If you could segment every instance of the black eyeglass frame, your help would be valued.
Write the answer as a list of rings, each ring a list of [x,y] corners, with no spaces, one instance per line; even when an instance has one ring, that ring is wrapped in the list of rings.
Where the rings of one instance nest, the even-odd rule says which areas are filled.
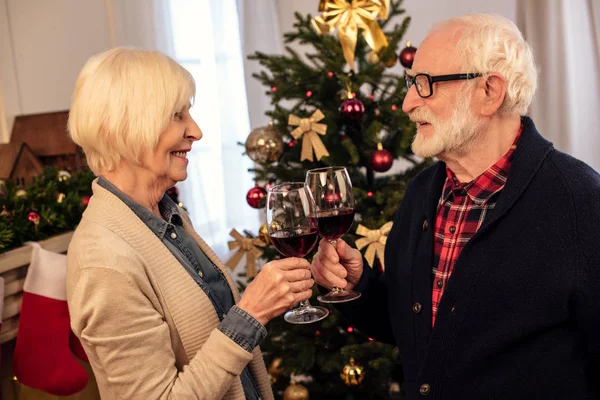
[[[483,76],[485,74],[479,73],[467,73],[455,74],[432,76],[426,73],[419,73],[413,76],[405,73],[405,79],[407,91],[415,84],[418,76],[425,76],[428,81],[430,89],[430,94],[426,96],[422,96],[417,86],[415,87],[418,95],[422,98],[427,98],[432,96],[434,92],[433,87],[433,83],[438,82],[450,81],[463,80],[468,80]]]

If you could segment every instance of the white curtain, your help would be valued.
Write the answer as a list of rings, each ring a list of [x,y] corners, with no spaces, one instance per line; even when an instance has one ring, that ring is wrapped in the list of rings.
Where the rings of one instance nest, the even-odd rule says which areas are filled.
[[[237,142],[244,142],[250,130],[244,78],[243,59],[235,0],[168,0],[173,44],[173,57],[190,71],[196,80],[197,92],[192,114],[204,133],[204,138],[196,144],[189,156],[188,179],[179,184],[180,198],[189,212],[196,230],[208,243],[221,258],[228,258],[227,241],[232,239],[228,236],[230,229],[258,231],[259,223],[259,212],[249,207],[246,202],[246,193],[253,186],[252,175],[247,171],[253,164],[243,153],[244,149]]]
[[[109,17],[110,28],[114,33],[115,46],[129,46],[147,49],[158,50],[173,57],[173,44],[171,26],[170,8],[168,2],[164,0],[107,0],[107,7],[113,10]]]
[[[159,50],[171,56],[191,72],[196,81],[197,91],[192,113],[204,134],[203,139],[195,144],[189,158],[188,179],[178,185],[181,200],[188,211],[196,229],[221,258],[227,258],[229,254],[227,243],[230,229],[257,231],[265,210],[254,210],[246,204],[246,193],[254,184],[251,174],[247,170],[253,166],[252,161],[243,154],[245,148],[238,143],[244,143],[251,129],[269,123],[264,111],[270,108],[269,100],[264,94],[265,89],[250,75],[260,69],[258,62],[249,62],[245,57],[257,50],[267,53],[280,53],[281,41],[275,0],[107,0],[107,7],[112,9],[109,19],[112,26],[113,44]]]
[[[252,128],[267,125],[270,119],[264,113],[271,108],[270,99],[265,94],[266,88],[256,79],[252,77],[253,73],[259,72],[262,68],[257,61],[249,61],[246,56],[258,51],[268,54],[281,54],[283,49],[282,34],[279,24],[277,4],[275,0],[237,0],[242,47],[244,58],[244,70],[249,116]]]
[[[600,172],[600,136],[597,131],[600,123],[600,51],[594,19],[599,7],[595,0],[519,0],[517,6],[517,22],[526,39],[531,45],[540,70],[538,90],[529,112],[541,133],[559,149],[579,158]]]

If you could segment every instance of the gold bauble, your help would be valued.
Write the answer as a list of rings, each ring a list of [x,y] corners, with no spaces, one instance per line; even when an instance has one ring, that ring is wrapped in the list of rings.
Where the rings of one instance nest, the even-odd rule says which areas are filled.
[[[61,170],[58,172],[57,179],[60,182],[64,182],[69,180],[70,178],[71,180],[71,175],[68,171],[64,170]]]
[[[25,198],[27,197],[27,193],[24,189],[20,189],[16,191],[15,196],[18,198]]]
[[[270,232],[277,232],[281,230],[282,230],[282,226],[278,221],[274,220],[270,222]]]
[[[366,58],[368,63],[372,64],[376,64],[379,63],[380,59],[379,56],[376,51],[371,51],[367,54]]]
[[[278,357],[273,360],[270,365],[268,369],[269,374],[273,376],[280,376],[283,372],[283,368],[281,367],[282,359],[283,358]]]
[[[283,396],[284,400],[309,400],[309,393],[307,388],[300,384],[294,383],[287,387],[285,391]]]
[[[266,223],[263,223],[260,228],[259,231],[259,237],[264,243],[268,245],[270,242],[270,238],[267,225]],[[277,358],[279,359],[275,359],[274,362],[278,360],[281,361],[281,359]]]
[[[282,154],[284,144],[280,134],[279,134],[273,126],[265,126],[253,130],[248,137],[245,143],[246,154],[255,162],[262,164],[276,162]]]
[[[396,53],[392,53],[390,56],[383,60],[383,64],[388,68],[394,67],[397,63],[398,57]]]
[[[364,378],[364,368],[361,366],[356,364],[354,359],[350,358],[349,364],[345,365],[342,372],[341,372],[340,376],[346,385],[351,386],[357,386],[361,384]]]

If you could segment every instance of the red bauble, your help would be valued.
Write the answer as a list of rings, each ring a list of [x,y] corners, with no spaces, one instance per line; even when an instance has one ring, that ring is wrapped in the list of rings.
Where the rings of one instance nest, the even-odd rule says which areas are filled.
[[[28,220],[33,223],[37,226],[39,224],[41,216],[36,212],[34,211],[30,211],[28,214]]]
[[[323,195],[323,200],[327,205],[332,207],[338,205],[340,205],[339,204],[341,200],[340,194],[333,192],[331,193],[327,193]]]
[[[371,159],[371,163],[374,170],[378,172],[384,172],[388,171],[391,167],[393,163],[393,158],[392,154],[388,151],[382,148],[381,144],[379,144],[377,149],[373,154]]]
[[[344,101],[341,105],[339,110],[342,116],[352,121],[359,121],[363,117],[365,110],[364,104],[360,100],[356,98],[351,98]]]
[[[417,49],[414,47],[412,47],[410,42],[407,42],[406,47],[400,52],[399,56],[400,62],[402,66],[409,69],[413,67],[412,66]]]
[[[81,201],[83,206],[87,206],[89,204],[90,198],[89,196],[83,196]]]
[[[249,190],[246,197],[247,199],[247,203],[253,208],[257,209],[264,208],[266,204],[266,200],[267,192],[263,187],[255,186]]]

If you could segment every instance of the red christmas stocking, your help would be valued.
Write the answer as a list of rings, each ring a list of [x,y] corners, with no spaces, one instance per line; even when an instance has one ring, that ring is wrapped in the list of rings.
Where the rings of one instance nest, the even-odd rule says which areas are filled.
[[[69,348],[70,325],[68,308],[66,300],[66,256],[45,250],[36,243],[33,248],[31,263],[25,280],[19,325],[13,362],[14,375],[23,384],[59,396],[71,395],[84,389],[88,379],[86,371],[75,359]]]

